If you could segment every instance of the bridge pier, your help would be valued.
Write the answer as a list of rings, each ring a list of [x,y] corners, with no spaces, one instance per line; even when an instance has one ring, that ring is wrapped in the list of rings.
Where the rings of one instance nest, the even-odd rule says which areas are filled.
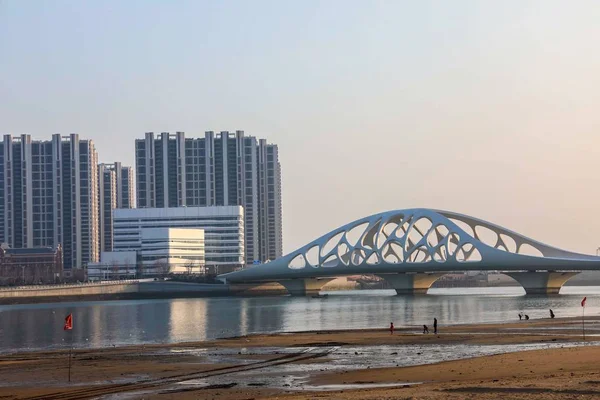
[[[399,273],[395,274],[378,274],[378,276],[386,280],[399,295],[426,294],[431,285],[438,279],[447,273]]]
[[[534,271],[530,272],[502,272],[516,280],[525,290],[527,295],[534,294],[558,294],[562,286],[571,278],[580,272],[564,272],[542,271]]]
[[[277,282],[284,286],[289,293],[293,296],[309,296],[318,295],[322,287],[329,282],[335,278],[308,278],[304,279],[297,279],[281,280]]]

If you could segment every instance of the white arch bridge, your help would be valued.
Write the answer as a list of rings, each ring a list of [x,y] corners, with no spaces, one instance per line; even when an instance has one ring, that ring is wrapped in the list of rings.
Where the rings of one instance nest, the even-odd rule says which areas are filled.
[[[426,293],[430,286],[439,278],[449,272],[479,270],[495,270],[509,275],[523,286],[527,294],[558,293],[563,284],[582,270],[600,270],[600,257],[575,253],[549,246],[494,224],[468,216],[451,212],[420,208],[385,212],[360,219],[334,230],[293,252],[271,262],[222,275],[217,278],[227,283],[260,284],[267,282],[279,282],[293,295],[305,295],[318,293],[322,286],[335,277],[348,275],[373,274],[382,277],[400,294]]]

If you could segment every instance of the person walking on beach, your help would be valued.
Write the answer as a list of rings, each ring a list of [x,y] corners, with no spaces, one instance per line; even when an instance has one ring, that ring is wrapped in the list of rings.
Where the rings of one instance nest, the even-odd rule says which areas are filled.
[[[392,321],[390,324],[390,329],[389,327],[390,333],[392,336],[394,332],[394,325]]]
[[[429,333],[429,331],[427,325],[423,325],[423,334]]]
[[[437,318],[434,318],[434,325],[433,323],[434,330],[434,334],[437,334]]]
[[[553,319],[555,318],[555,314],[554,314],[552,309],[549,310],[550,314],[550,318]]]
[[[517,315],[519,316],[519,320],[522,320],[523,316],[523,315],[521,312]]]

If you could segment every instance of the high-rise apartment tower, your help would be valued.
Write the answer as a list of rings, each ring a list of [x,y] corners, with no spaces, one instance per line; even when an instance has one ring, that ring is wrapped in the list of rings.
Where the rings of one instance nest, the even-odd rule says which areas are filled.
[[[277,146],[251,136],[245,136],[243,131],[214,133],[210,131],[205,133],[204,138],[186,138],[183,132],[172,134],[164,132],[155,137],[154,133],[146,133],[145,138],[136,140],[136,195],[138,208],[155,207],[162,208],[188,206],[227,206],[240,205],[244,207],[246,263],[271,260],[282,255],[281,167],[279,163]]]
[[[281,256],[283,251],[282,234],[282,209],[281,176],[281,167],[279,162],[278,149],[277,145],[268,145],[265,139],[260,139],[258,150],[258,163],[260,167],[258,173],[259,199],[259,233],[260,253],[265,260],[273,260]]]
[[[115,172],[116,182],[116,197],[117,201],[116,208],[130,209],[135,207],[134,196],[135,190],[133,180],[134,176],[132,167],[122,166],[120,162],[114,162],[113,167]]]
[[[99,220],[100,238],[100,251],[112,251],[113,235],[113,219],[112,212],[117,206],[117,186],[116,173],[112,164],[99,164],[98,168],[99,204],[99,210],[100,216]]]
[[[119,161],[111,164],[98,164],[99,207],[100,217],[100,248],[101,252],[113,251],[113,210],[117,208],[133,208],[133,176],[131,167],[123,167]]]
[[[77,134],[66,136],[55,134],[50,141],[34,141],[29,134],[16,137],[4,135],[0,148],[0,241],[14,248],[21,248],[49,246],[55,248],[61,243],[63,249],[65,272],[69,273],[72,268],[80,268],[91,261],[97,261],[99,257],[98,191],[97,154],[92,140],[81,140]]]

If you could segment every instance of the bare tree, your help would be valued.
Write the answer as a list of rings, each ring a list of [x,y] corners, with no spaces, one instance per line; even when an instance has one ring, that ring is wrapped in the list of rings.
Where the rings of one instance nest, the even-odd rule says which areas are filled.
[[[9,281],[8,267],[9,266],[1,264],[3,265],[0,265],[0,281],[2,285],[7,285]]]
[[[129,259],[126,259],[124,263],[125,273],[127,278],[129,278],[130,273],[133,274],[135,274],[135,270],[136,269],[132,268],[132,265]]]
[[[114,279],[116,275],[118,277],[119,272],[120,268],[118,262],[115,260],[113,260],[111,264],[111,268],[112,278]]]
[[[185,263],[186,274],[189,275],[191,275],[193,271],[193,269],[195,265],[193,261],[189,260]]]
[[[41,268],[37,267],[39,266],[34,266],[33,269],[33,277],[32,282],[33,284],[37,284],[41,283],[42,279]]]
[[[21,279],[22,284],[25,285],[27,280],[27,270],[26,265],[21,265],[17,266],[20,267]]]
[[[8,285],[10,279],[8,273],[8,266],[4,265],[0,265],[0,284],[3,285]]]
[[[159,260],[158,260],[154,263],[154,267],[158,274],[164,277],[165,276],[169,273],[170,267],[167,261],[163,259]]]

